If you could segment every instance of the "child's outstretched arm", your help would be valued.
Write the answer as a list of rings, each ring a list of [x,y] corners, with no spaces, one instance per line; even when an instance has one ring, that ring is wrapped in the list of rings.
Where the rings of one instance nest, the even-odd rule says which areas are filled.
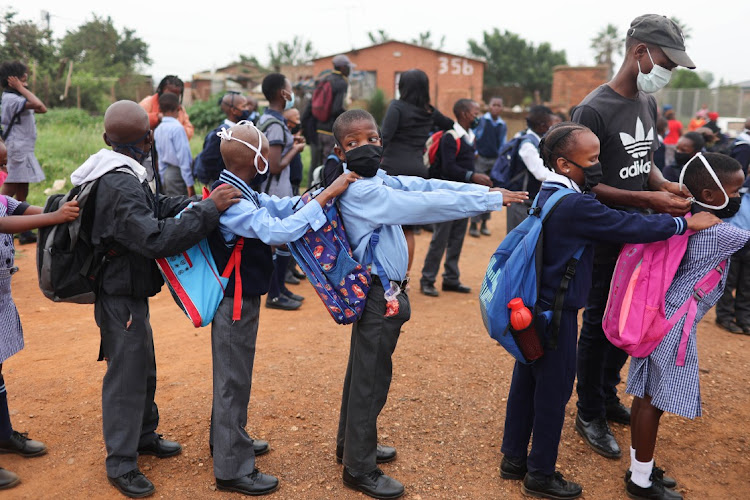
[[[23,215],[15,215],[4,217],[0,217],[0,233],[13,234],[70,221],[76,219],[79,214],[78,202],[76,200],[67,202],[60,207],[57,211],[49,213],[44,213],[40,207],[32,206],[28,207]]]
[[[491,188],[490,191],[497,191],[502,193],[503,197],[503,205],[508,206],[513,203],[520,203],[525,201],[529,199],[528,192],[520,192],[510,191],[503,188]]]
[[[8,79],[8,86],[19,92],[27,100],[26,105],[26,109],[32,109],[37,113],[46,113],[47,109],[43,102],[37,97],[26,87],[23,84],[17,76],[10,76]]]

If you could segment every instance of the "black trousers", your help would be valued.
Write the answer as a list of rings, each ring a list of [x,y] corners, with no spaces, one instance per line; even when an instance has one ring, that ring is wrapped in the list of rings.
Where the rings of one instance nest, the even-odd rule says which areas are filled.
[[[103,378],[102,393],[102,418],[104,439],[107,451],[106,468],[108,477],[117,477],[137,468],[138,447],[149,444],[158,437],[155,432],[159,421],[158,408],[154,401],[156,386],[156,368],[152,333],[149,317],[148,299],[108,295],[100,292],[95,303],[95,317],[101,333],[101,355],[107,362],[107,370]]]
[[[343,464],[353,472],[367,473],[376,469],[377,427],[377,419],[386,401],[392,377],[392,355],[395,350],[402,325],[410,318],[411,311],[408,296],[403,292],[397,297],[399,304],[399,313],[393,317],[385,318],[386,306],[383,287],[379,284],[373,284],[368,294],[365,310],[361,318],[352,326],[350,352],[344,384],[337,440],[337,446],[344,448]]]
[[[576,373],[576,357],[577,311],[563,311],[558,338],[558,346],[556,350],[546,349],[543,357],[529,365],[516,362],[512,378],[507,404],[505,425],[501,450],[504,455],[513,458],[527,458],[528,472],[548,476],[554,473],[558,450],[565,414],[565,408],[570,398]],[[529,453],[528,448],[533,432],[533,442]]]
[[[750,326],[750,252],[736,253],[731,258],[729,268],[729,272],[724,293],[717,303],[716,308],[716,317],[718,321],[723,321],[727,322],[734,321],[741,326]]]
[[[612,277],[621,245],[598,245],[595,250],[592,285],[583,315],[583,322],[578,343],[577,377],[578,410],[584,420],[588,421],[606,415],[606,406],[619,401],[616,387],[620,381],[620,372],[628,357],[626,353],[609,342],[602,329],[602,321],[605,310]]]

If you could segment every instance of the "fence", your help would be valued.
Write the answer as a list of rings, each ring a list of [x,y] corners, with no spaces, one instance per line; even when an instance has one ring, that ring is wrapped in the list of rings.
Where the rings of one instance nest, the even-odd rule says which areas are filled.
[[[750,89],[745,89],[738,87],[721,87],[710,89],[664,89],[655,94],[659,107],[670,105],[674,107],[678,119],[685,122],[692,118],[705,103],[710,111],[717,111],[720,116],[745,118],[750,116]]]

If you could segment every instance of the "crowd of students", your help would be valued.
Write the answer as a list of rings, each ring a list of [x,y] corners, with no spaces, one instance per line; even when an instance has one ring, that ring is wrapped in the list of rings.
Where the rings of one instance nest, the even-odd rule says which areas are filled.
[[[405,487],[377,466],[397,458],[397,449],[378,442],[377,419],[387,399],[392,373],[392,359],[402,326],[410,318],[409,281],[417,229],[427,224],[433,231],[418,287],[426,296],[437,297],[436,276],[445,255],[442,292],[472,293],[461,281],[458,264],[465,234],[489,236],[489,214],[506,206],[508,232],[523,221],[533,197],[541,207],[560,186],[573,190],[546,221],[539,304],[550,307],[573,253],[585,248],[564,299],[557,346],[531,365],[515,363],[507,404],[499,470],[503,479],[520,480],[524,494],[546,498],[577,498],[584,487],[566,479],[555,468],[567,404],[577,377],[576,430],[596,453],[615,460],[623,454],[607,422],[631,425],[630,465],[624,474],[626,492],[633,498],[677,499],[676,481],[653,464],[659,419],[664,410],[691,418],[701,415],[696,338],[697,322],[718,302],[716,322],[730,332],[750,334],[750,274],[745,249],[750,237],[750,227],[719,223],[736,215],[750,157],[750,125],[722,154],[705,150],[721,141],[709,120],[686,134],[670,108],[660,117],[652,93],[663,87],[675,66],[694,68],[679,28],[665,16],[647,15],[636,18],[627,33],[624,63],[612,80],[591,92],[564,122],[546,106],[533,106],[526,117],[527,129],[509,141],[500,98],[491,98],[485,115],[471,98],[456,101],[451,120],[430,104],[428,75],[416,68],[401,74],[399,99],[390,104],[381,128],[367,111],[347,109],[351,61],[344,55],[333,58],[334,71],[317,85],[328,85],[328,110],[322,115],[315,97],[300,114],[290,81],[280,73],[267,74],[261,86],[268,105],[260,115],[256,100],[230,91],[218,101],[225,119],[206,136],[201,154],[193,161],[189,145],[194,129],[181,102],[184,84],[170,75],[141,104],[122,100],[110,105],[104,117],[104,147],[70,175],[74,185],[98,181],[91,237],[94,246],[109,252],[95,303],[95,320],[101,332],[100,358],[108,364],[102,387],[102,417],[108,481],[124,495],[135,498],[151,495],[156,489],[137,466],[139,453],[166,458],[181,453],[181,446],[157,434],[156,369],[148,301],[164,284],[153,259],[179,254],[205,237],[220,270],[238,248],[240,261],[212,323],[213,397],[209,445],[218,489],[252,495],[270,494],[279,487],[278,479],[255,468],[255,457],[271,450],[268,442],[248,436],[246,427],[262,295],[268,308],[298,310],[304,299],[285,286],[297,279],[287,244],[325,225],[325,204],[336,197],[354,259],[371,267],[373,279],[363,316],[352,326],[350,353],[343,385],[335,459],[343,464],[343,484],[375,498],[398,498]],[[0,332],[0,451],[31,457],[46,453],[46,445],[12,429],[1,364],[23,347],[22,328],[9,290],[13,264],[13,232],[32,242],[31,229],[72,220],[79,214],[75,200],[50,214],[25,203],[29,183],[44,177],[34,154],[34,112],[45,113],[47,107],[26,88],[27,68],[19,62],[1,65],[3,139],[0,160],[8,169],[0,210],[0,225],[7,265],[0,272],[3,305]],[[701,299],[691,324],[678,323],[651,355],[631,360],[626,391],[634,396],[632,410],[621,403],[616,391],[627,355],[608,341],[601,326],[612,276],[622,243],[660,240],[697,230],[665,299],[672,314],[708,270],[730,268],[718,287]],[[321,192],[312,202],[296,207],[302,178],[301,153],[308,145],[314,149],[311,167],[324,164]],[[511,141],[519,173],[506,185],[493,187],[492,170]],[[429,136],[439,138],[434,164],[426,165],[423,155]],[[0,488],[12,487],[20,481],[14,473],[0,468]],[[195,198],[194,178],[212,188],[209,198]],[[676,365],[677,346],[685,342],[686,362]],[[159,193],[149,184],[150,171],[160,178]],[[579,334],[578,310],[585,309]],[[149,158],[153,143],[158,158]]]

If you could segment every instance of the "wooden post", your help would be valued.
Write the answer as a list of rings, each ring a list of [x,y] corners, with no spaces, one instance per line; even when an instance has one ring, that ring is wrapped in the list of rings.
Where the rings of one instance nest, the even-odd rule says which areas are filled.
[[[31,81],[32,93],[36,94],[37,90],[36,89],[37,65],[36,61],[32,59],[31,62],[31,71],[32,69]]]
[[[71,83],[73,64],[73,63],[72,59],[69,63],[68,75],[67,76],[63,95],[59,96],[61,101],[66,99],[68,95],[68,91],[70,87]]]

